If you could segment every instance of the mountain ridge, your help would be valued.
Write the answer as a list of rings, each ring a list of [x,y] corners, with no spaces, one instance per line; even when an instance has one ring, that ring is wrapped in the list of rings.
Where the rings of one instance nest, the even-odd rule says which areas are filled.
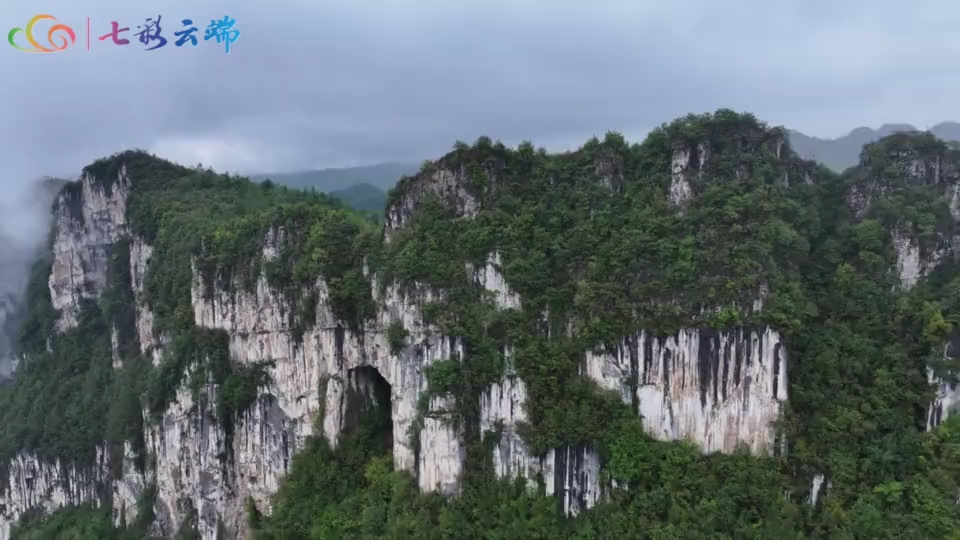
[[[910,124],[884,124],[876,129],[865,127],[855,128],[845,135],[835,138],[821,138],[807,135],[795,130],[788,130],[793,149],[802,157],[820,162],[837,172],[842,172],[858,163],[863,146],[898,132],[916,132],[927,131],[944,141],[960,141],[960,122],[943,121],[926,130],[922,130]]]
[[[257,182],[269,179],[276,183],[299,189],[313,189],[317,191],[327,193],[347,189],[357,184],[366,183],[385,191],[389,190],[401,176],[417,173],[422,162],[384,162],[375,164],[353,167],[331,168],[283,173],[262,173],[250,175],[250,179]]]
[[[676,119],[632,144],[616,133],[588,140],[577,151],[552,155],[527,143],[509,148],[486,137],[456,147],[392,189],[385,217],[377,227],[328,196],[180,166],[141,152],[98,159],[58,196],[49,264],[36,265],[20,344],[26,358],[13,384],[0,394],[0,533],[26,539],[61,537],[136,540],[149,536],[272,540],[316,537],[421,539],[515,537],[550,539],[691,538],[946,538],[960,527],[956,503],[960,482],[955,453],[960,434],[948,341],[960,323],[960,274],[951,263],[960,246],[949,198],[960,184],[960,154],[928,134],[895,135],[863,147],[864,164],[841,175],[795,154],[783,129],[729,109]]]
[[[350,192],[352,188],[361,184],[367,184],[387,193],[401,177],[416,174],[422,163],[412,161],[406,162],[386,162],[352,167],[332,168],[281,173],[260,173],[248,176],[254,181],[269,180],[298,189],[315,189],[323,193],[341,192],[341,198],[346,197],[348,203],[360,203],[362,209],[370,211],[377,199],[380,195],[373,193]],[[847,134],[834,138],[810,136],[796,130],[787,130],[792,148],[801,157],[817,161],[837,172],[842,172],[858,162],[863,146],[895,133],[928,131],[944,141],[960,141],[960,122],[944,121],[924,130],[907,123],[886,123],[875,129],[863,126],[852,129]],[[356,189],[370,191],[362,187]]]

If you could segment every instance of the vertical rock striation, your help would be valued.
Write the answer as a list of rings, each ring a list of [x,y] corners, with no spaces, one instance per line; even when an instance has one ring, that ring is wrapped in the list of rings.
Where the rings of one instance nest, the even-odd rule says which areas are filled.
[[[444,291],[420,284],[381,283],[370,274],[376,314],[359,326],[346,324],[333,313],[327,281],[320,275],[304,294],[316,295],[315,324],[303,331],[292,322],[296,306],[261,273],[251,288],[221,280],[192,266],[190,298],[194,325],[226,334],[231,360],[241,366],[266,365],[269,377],[253,405],[235,419],[229,434],[216,414],[218,387],[208,382],[183,380],[170,404],[155,417],[144,411],[144,442],[148,456],[146,469],[138,468],[132,445],[125,445],[119,475],[113,477],[104,451],[89,470],[73,471],[26,454],[11,462],[11,479],[0,495],[0,532],[34,506],[48,511],[61,504],[112,503],[117,523],[134,521],[139,497],[155,488],[155,533],[171,535],[188,516],[195,516],[200,538],[213,539],[224,529],[231,538],[245,538],[244,503],[249,498],[263,513],[271,513],[270,500],[309,437],[322,436],[333,446],[355,421],[357,403],[376,393],[378,383],[388,386],[394,465],[416,475],[420,489],[450,495],[458,492],[465,452],[464,435],[447,417],[455,402],[448,396],[431,396],[421,411],[421,399],[428,390],[424,371],[433,363],[449,360],[468,362],[469,351],[460,336],[447,335],[424,319],[424,306],[444,299]],[[690,439],[706,452],[731,452],[741,445],[756,453],[771,451],[774,438],[771,425],[787,397],[787,353],[778,331],[766,327],[713,330],[693,322],[669,336],[644,332],[624,337],[618,348],[585,354],[580,371],[633,407],[650,436],[665,440]],[[170,337],[158,334],[143,285],[154,249],[127,226],[127,210],[130,182],[123,167],[115,179],[84,178],[59,196],[54,226],[54,258],[49,285],[53,306],[61,312],[59,331],[74,327],[81,299],[96,298],[106,287],[109,247],[122,239],[129,242],[130,278],[136,303],[136,331],[142,353],[159,366]],[[526,419],[527,388],[513,367],[513,348],[502,346],[506,368],[499,381],[480,395],[481,436],[500,431],[493,453],[494,468],[501,477],[543,477],[547,493],[556,495],[563,511],[574,516],[602,500],[601,461],[595,449],[573,446],[550,449],[543,455],[532,455],[517,430]],[[441,163],[405,182],[386,212],[385,242],[409,223],[424,198],[435,197],[446,203],[460,219],[477,217],[481,203],[467,188],[471,180],[463,167],[447,168]],[[673,148],[668,200],[677,205],[688,204],[709,171],[710,145],[700,142]],[[484,264],[468,265],[464,272],[498,310],[523,310],[523,300],[506,282],[500,253],[493,251]],[[622,163],[611,157],[597,165],[596,174],[614,192],[623,187]],[[286,236],[283,228],[274,228],[261,241],[265,261],[277,258]],[[401,325],[407,334],[399,349],[386,340],[390,326]],[[27,473],[42,470],[44,481],[27,483]],[[108,485],[109,498],[91,486]]]
[[[89,468],[81,469],[63,464],[59,461],[48,463],[28,453],[18,454],[8,465],[7,477],[0,499],[0,538],[9,540],[11,529],[18,519],[28,510],[36,509],[46,513],[68,506],[92,502],[99,503],[98,490],[105,482],[109,481],[109,460],[104,448],[97,448],[94,462]]]
[[[636,350],[629,351],[630,358],[638,358],[638,402],[645,429],[654,437],[667,440],[687,439],[693,441],[707,452],[732,452],[743,443],[754,453],[771,452],[774,439],[772,424],[779,416],[782,403],[787,400],[786,350],[778,333],[770,329],[755,331],[740,329],[724,332],[702,328],[682,330],[673,336],[659,339],[643,333],[636,338]]]
[[[77,325],[76,316],[82,299],[96,297],[106,285],[108,254],[111,245],[125,234],[125,211],[129,185],[125,170],[121,170],[117,178],[104,184],[86,175],[78,182],[66,185],[56,197],[53,220],[53,262],[48,284],[52,303],[62,313],[56,328],[61,332]],[[0,492],[0,539],[7,539],[12,525],[29,510],[36,509],[48,512],[64,506],[88,503],[101,504],[101,486],[110,482],[109,456],[104,447],[97,447],[93,462],[84,466],[44,460],[30,452],[22,452],[7,464],[7,481]],[[48,181],[46,185],[61,185],[54,181]]]
[[[747,444],[753,452],[768,452],[773,439],[770,425],[778,416],[781,403],[787,400],[786,373],[786,353],[778,333],[769,329],[759,332],[740,329],[724,332],[703,328],[682,330],[669,337],[655,337],[643,332],[626,341],[611,353],[587,353],[584,371],[604,388],[618,392],[626,403],[636,405],[647,430],[652,436],[665,440],[690,440],[709,452],[733,452],[739,444]]]
[[[130,184],[124,167],[116,179],[97,179],[85,175],[78,184],[70,184],[57,199],[54,218],[54,238],[53,242],[54,260],[49,282],[53,307],[62,313],[57,330],[64,331],[77,325],[76,315],[82,298],[96,298],[107,284],[108,251],[111,245],[126,234],[126,210]]]

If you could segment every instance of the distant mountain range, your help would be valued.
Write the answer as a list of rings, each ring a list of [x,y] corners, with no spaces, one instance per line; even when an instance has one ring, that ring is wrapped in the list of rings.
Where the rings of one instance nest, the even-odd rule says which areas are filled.
[[[789,135],[792,148],[801,156],[808,159],[813,159],[839,172],[857,164],[863,145],[870,143],[897,132],[912,131],[920,131],[916,127],[906,124],[886,124],[875,130],[870,128],[862,127],[855,129],[848,134],[835,139],[822,139],[808,136],[799,132],[790,130]],[[960,141],[960,123],[954,122],[942,122],[929,129],[935,136],[946,141]]]
[[[385,192],[391,188],[401,176],[413,174],[419,170],[421,163],[409,163],[389,162],[372,165],[343,168],[335,168],[287,173],[275,173],[252,175],[251,179],[258,182],[269,178],[273,182],[300,189],[307,189],[314,188],[318,191],[326,193],[347,189],[358,184],[366,183]]]
[[[383,213],[387,202],[387,191],[365,182],[364,183],[356,184],[345,189],[332,191],[329,194],[348,204],[355,209],[377,213]]]
[[[420,163],[408,162],[390,162],[365,166],[302,171],[290,173],[260,174],[250,177],[256,181],[269,179],[276,183],[300,189],[315,189],[338,198],[356,209],[379,213],[384,211],[388,192],[402,176],[415,174],[420,169]],[[815,160],[839,172],[857,164],[863,146],[897,132],[920,130],[910,124],[885,124],[876,129],[861,127],[853,130],[848,134],[835,139],[823,139],[809,136],[793,130],[789,130],[790,143],[794,150],[804,158]],[[960,122],[942,122],[928,130],[945,141],[960,141]]]
[[[343,168],[334,168],[286,173],[273,173],[252,175],[251,179],[258,182],[269,179],[275,183],[299,189],[310,189],[329,194],[358,209],[382,214],[386,204],[387,192],[402,176],[415,174],[422,164],[418,163],[389,162],[373,165]]]

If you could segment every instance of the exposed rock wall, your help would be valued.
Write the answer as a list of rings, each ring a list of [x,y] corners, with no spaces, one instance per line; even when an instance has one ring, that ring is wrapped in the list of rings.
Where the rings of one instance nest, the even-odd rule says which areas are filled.
[[[773,426],[787,397],[787,363],[786,350],[779,334],[771,329],[754,330],[737,329],[726,332],[690,328],[668,337],[654,337],[643,331],[609,353],[587,353],[582,370],[602,387],[619,393],[624,402],[635,407],[648,434],[662,440],[689,440],[708,452],[733,452],[742,444],[755,454],[773,452],[775,439]],[[547,493],[560,495],[562,507],[569,513],[575,514],[597,504],[605,488],[599,484],[599,457],[588,448],[563,448],[550,451],[546,456],[531,456],[515,428],[526,419],[523,403],[526,399],[525,385],[512,369],[508,347],[504,352],[508,368],[499,383],[493,385],[481,398],[481,430],[492,430],[499,424],[504,429],[493,456],[495,470],[502,476],[533,478],[539,473],[544,475]]]
[[[702,176],[709,157],[709,151],[703,143],[693,146],[678,146],[674,150],[671,162],[671,180],[668,197],[671,204],[682,205],[692,197],[693,193],[691,182],[691,175]]]
[[[493,452],[493,462],[495,471],[499,476],[512,478],[523,477],[532,482],[539,474],[543,477],[546,495],[557,495],[561,507],[566,514],[575,515],[595,505],[600,499],[602,491],[599,481],[600,461],[596,453],[587,448],[573,448],[567,447],[549,450],[544,456],[532,456],[516,428],[527,419],[523,404],[527,398],[525,384],[516,374],[512,365],[512,350],[507,346],[503,351],[506,367],[505,372],[500,382],[492,385],[481,397],[481,433],[494,432],[497,427],[501,427],[500,438]]]
[[[619,392],[624,402],[635,405],[649,435],[662,440],[690,440],[708,452],[732,452],[740,445],[746,445],[754,453],[771,452],[774,439],[772,424],[779,416],[781,406],[787,399],[787,365],[786,350],[778,333],[770,329],[755,331],[740,329],[723,332],[703,329],[683,329],[673,336],[656,337],[644,332],[627,340],[613,352],[602,354],[593,353],[586,356],[585,371],[603,387]]]
[[[779,416],[781,404],[787,400],[787,371],[786,350],[778,333],[769,329],[754,331],[739,329],[727,332],[705,329],[684,329],[673,336],[658,339],[643,332],[636,340],[636,350],[629,350],[630,358],[637,358],[639,411],[646,429],[652,436],[667,440],[690,439],[708,452],[731,452],[744,443],[754,453],[771,452],[774,438],[772,424]]]
[[[453,170],[440,166],[434,166],[429,170],[414,177],[401,180],[406,184],[401,197],[387,208],[385,219],[385,238],[389,241],[390,235],[406,225],[418,206],[426,197],[435,197],[451,206],[459,217],[474,217],[479,210],[479,201],[465,188],[468,184],[467,172],[463,167]]]
[[[936,375],[933,369],[928,369],[928,380],[930,384],[936,386],[935,398],[928,409],[927,420],[927,431],[932,430],[941,424],[960,404],[960,385],[954,383]],[[944,358],[948,360],[956,360],[957,348],[960,344],[960,333],[955,331],[953,339],[944,344],[943,353]]]
[[[69,472],[23,455],[12,463],[11,481],[0,494],[0,538],[28,508],[105,501],[92,486],[102,481],[111,490],[116,522],[133,522],[138,497],[150,486],[156,486],[156,533],[170,535],[189,514],[196,513],[200,537],[213,540],[221,527],[236,538],[244,538],[244,501],[249,496],[262,512],[270,513],[270,500],[308,437],[322,435],[334,446],[350,419],[351,393],[358,390],[358,369],[375,369],[389,386],[394,466],[416,474],[421,490],[457,493],[464,457],[464,437],[443,418],[453,401],[443,396],[431,398],[415,445],[406,435],[419,416],[418,403],[426,388],[425,368],[436,361],[466,358],[463,342],[425,324],[421,306],[442,299],[444,293],[421,285],[406,288],[373,282],[376,316],[361,329],[347,328],[331,311],[326,282],[320,277],[312,287],[318,298],[315,324],[300,336],[288,317],[295,307],[261,275],[250,291],[231,283],[211,283],[194,267],[191,300],[195,325],[227,333],[232,361],[248,365],[270,360],[270,382],[252,408],[239,417],[229,438],[215,415],[216,387],[207,383],[196,396],[185,382],[157,422],[147,417],[144,438],[150,459],[146,471],[137,470],[132,449],[127,444],[120,478],[110,478],[104,455],[90,471]],[[773,423],[787,397],[787,353],[781,336],[771,328],[739,328],[720,332],[692,325],[669,336],[653,336],[646,332],[626,337],[615,350],[585,354],[581,372],[634,407],[649,435],[664,440],[689,439],[707,452],[731,452],[743,444],[756,454],[773,450]],[[54,306],[62,311],[60,330],[74,326],[80,299],[97,297],[105,286],[109,245],[124,238],[130,241],[130,275],[137,304],[136,326],[142,352],[159,364],[167,337],[155,335],[154,316],[144,301],[143,283],[154,249],[128,230],[125,213],[130,184],[123,169],[108,190],[86,177],[77,190],[62,195],[55,218],[55,259],[49,282]],[[566,513],[577,514],[600,501],[606,488],[600,484],[600,458],[590,447],[555,448],[540,456],[531,455],[516,429],[525,419],[526,387],[512,367],[512,348],[502,348],[506,367],[501,380],[481,395],[481,430],[504,428],[493,455],[495,470],[502,476],[544,477],[547,493],[556,495]],[[386,237],[406,225],[421,198],[432,194],[452,204],[460,217],[476,216],[479,204],[465,188],[465,172],[438,168],[411,181],[410,189],[388,209]],[[675,150],[669,198],[677,205],[687,201],[709,158],[709,149],[703,145]],[[500,310],[521,309],[522,300],[503,278],[500,255],[492,252],[484,265],[464,269]],[[387,343],[386,329],[399,322],[409,334],[395,355]],[[267,235],[262,255],[269,260],[277,255],[285,233],[280,228]],[[30,470],[43,470],[43,482],[26,483]],[[914,268],[912,253],[904,250],[904,265]],[[613,187],[617,174],[607,175]]]
[[[141,350],[145,357],[152,359],[154,365],[158,365],[162,356],[162,347],[166,340],[163,336],[159,337],[155,336],[154,327],[154,315],[146,303],[144,292],[144,282],[148,266],[154,249],[139,237],[133,236],[130,240],[130,257],[129,261],[131,285],[133,289],[136,306],[136,326],[138,339]]]
[[[175,532],[190,511],[197,512],[197,528],[202,538],[215,539],[218,522],[222,522],[231,530],[239,530],[244,521],[243,498],[238,499],[233,480],[238,472],[225,467],[226,438],[211,406],[216,401],[215,389],[208,385],[204,385],[197,400],[189,389],[179,388],[174,399],[157,424],[146,428],[146,444],[149,455],[156,461],[153,472],[156,488],[154,511],[156,516],[155,529],[162,534],[169,535]],[[130,501],[125,501],[129,517]]]
[[[62,507],[90,502],[99,503],[99,491],[105,482],[109,482],[109,457],[103,448],[96,448],[94,463],[89,468],[80,469],[62,464],[58,461],[54,463],[46,462],[29,453],[20,453],[8,465],[8,477],[0,495],[0,539],[9,539],[12,527],[27,510],[40,509],[45,512],[51,512]]]
[[[53,307],[62,313],[57,328],[62,331],[73,327],[77,324],[76,313],[82,298],[94,298],[104,289],[107,279],[108,249],[126,233],[126,209],[129,192],[129,181],[124,167],[116,180],[110,179],[109,189],[91,177],[83,177],[78,189],[71,188],[58,196],[54,219],[54,260],[49,282]]]

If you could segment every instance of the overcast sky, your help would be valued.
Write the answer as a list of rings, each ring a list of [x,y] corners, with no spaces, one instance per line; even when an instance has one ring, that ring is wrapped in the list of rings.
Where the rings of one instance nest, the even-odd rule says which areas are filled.
[[[48,13],[76,30],[77,44],[60,54],[25,54],[1,43],[0,117],[6,129],[0,155],[12,180],[43,174],[77,174],[84,163],[119,150],[140,146],[189,165],[198,162],[233,171],[280,171],[439,157],[458,139],[472,141],[483,133],[512,144],[526,138],[552,149],[572,148],[592,135],[616,129],[637,140],[651,128],[680,115],[726,107],[753,112],[764,120],[820,136],[838,136],[858,126],[902,121],[926,128],[941,120],[960,120],[960,5],[952,1],[748,0],[481,0],[239,0],[226,1],[7,0],[2,11],[2,35],[39,13]],[[202,40],[203,27],[228,14],[242,34],[228,56],[215,42]],[[167,46],[146,53],[134,34],[146,18],[159,16]],[[188,17],[201,27],[198,47],[176,48],[173,34]],[[130,45],[120,47],[96,39],[109,31],[112,19],[129,28]],[[34,34],[43,45],[49,23],[39,23]],[[91,17],[91,51],[86,51],[86,16]]]

